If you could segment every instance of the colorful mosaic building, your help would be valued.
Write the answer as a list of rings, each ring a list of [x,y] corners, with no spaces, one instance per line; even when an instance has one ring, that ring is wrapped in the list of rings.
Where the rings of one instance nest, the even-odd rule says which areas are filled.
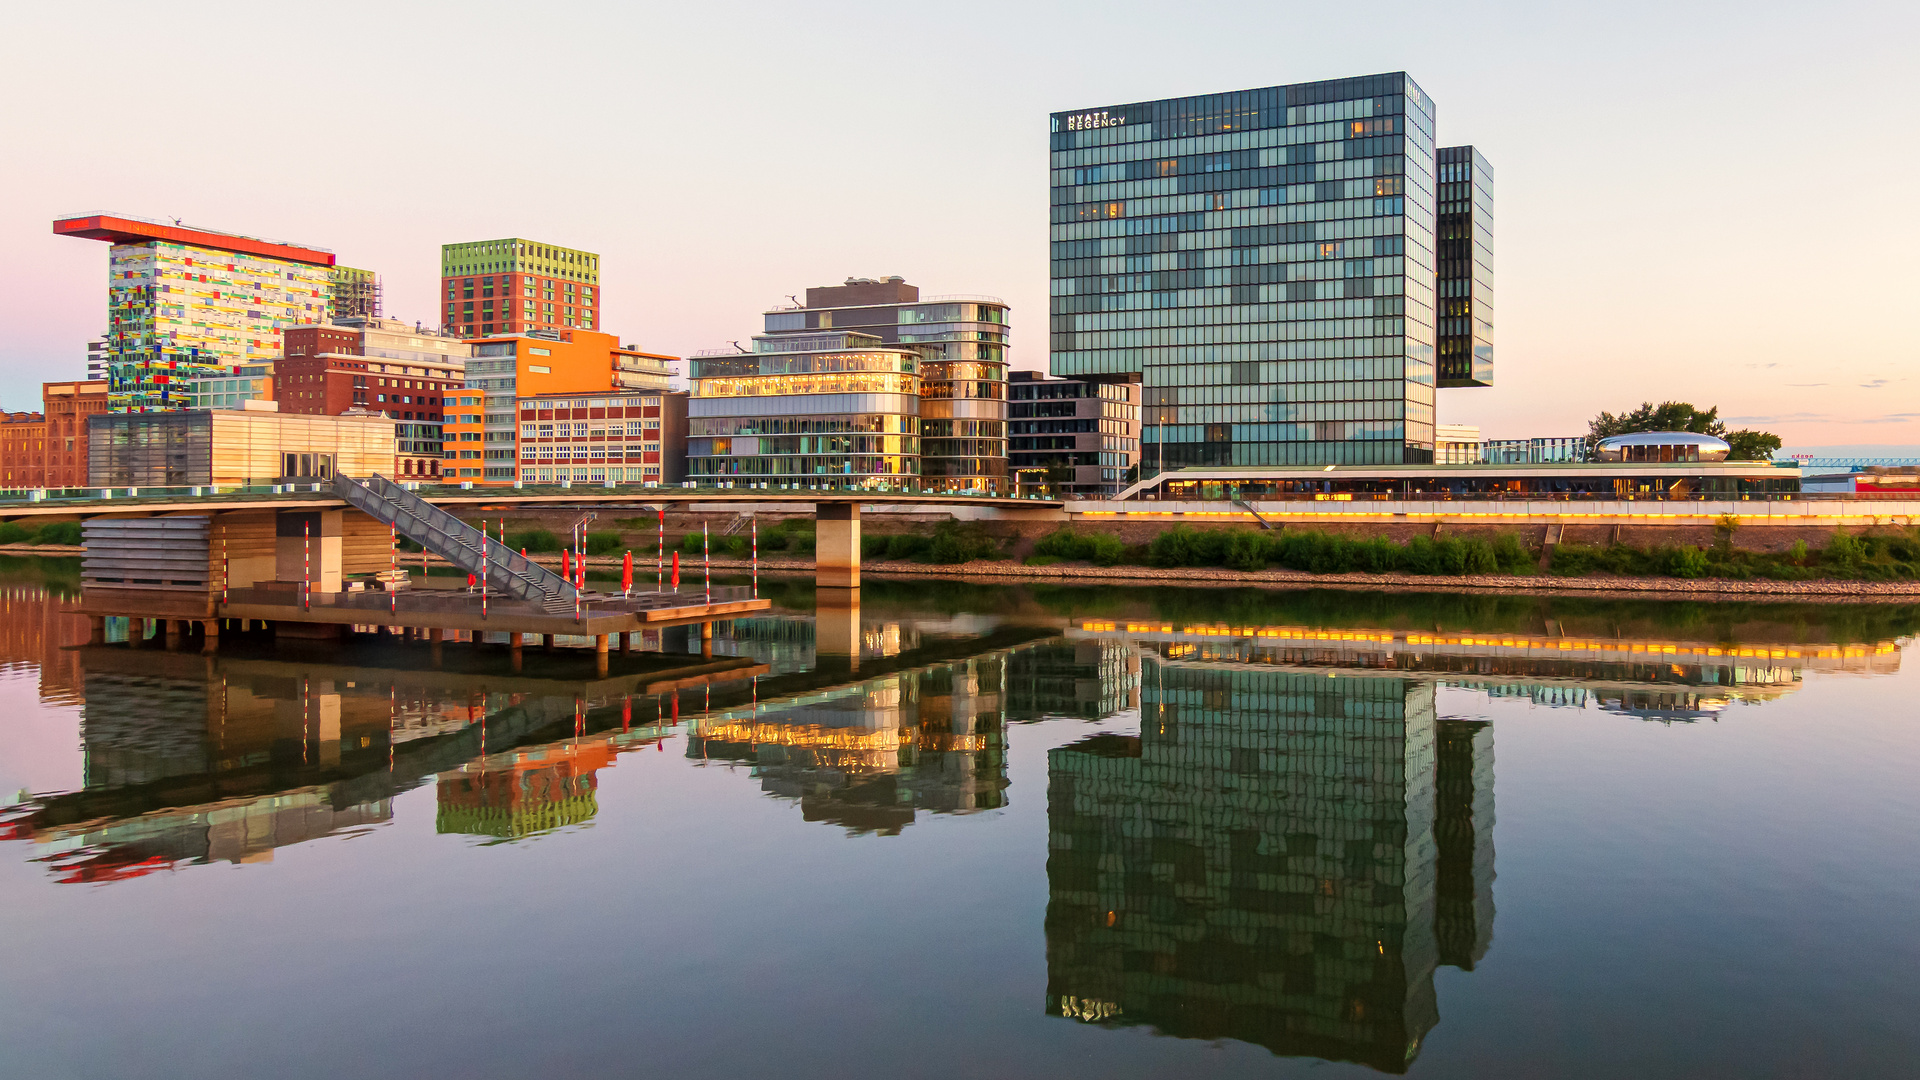
[[[267,362],[281,354],[281,332],[288,327],[318,322],[330,312],[335,255],[316,248],[113,215],[87,215],[55,220],[54,233],[110,242],[106,360],[110,407],[115,411],[173,410],[192,406],[184,384],[194,377],[229,372],[240,365]]]

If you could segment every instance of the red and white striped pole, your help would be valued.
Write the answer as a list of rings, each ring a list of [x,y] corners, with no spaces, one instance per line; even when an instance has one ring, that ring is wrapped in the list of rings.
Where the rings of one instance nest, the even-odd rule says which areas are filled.
[[[757,543],[757,516],[750,520],[751,530],[752,578],[752,597],[758,599],[758,566]]]
[[[483,620],[488,619],[488,578],[490,570],[490,545],[491,539],[483,529],[482,564],[480,579],[480,585],[482,596]]]
[[[659,523],[658,542],[656,558],[656,592],[662,591],[664,555],[664,506],[659,511]]]
[[[397,525],[390,525],[390,576],[388,584],[388,588],[390,599],[390,616],[397,614],[397,589],[398,577],[397,554]]]
[[[712,602],[711,595],[711,573],[709,543],[709,536],[707,523],[703,520],[702,524],[703,538],[703,565],[705,601],[709,606]]]
[[[310,611],[311,575],[311,522],[303,522],[303,611]]]

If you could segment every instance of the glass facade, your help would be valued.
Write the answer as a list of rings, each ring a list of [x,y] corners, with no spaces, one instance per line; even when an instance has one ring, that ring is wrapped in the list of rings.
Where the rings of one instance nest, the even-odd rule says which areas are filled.
[[[919,354],[921,490],[1002,494],[1007,491],[1006,366],[1009,306],[995,298],[978,296],[934,296],[922,302],[917,288],[896,277],[881,279],[848,279],[842,286],[807,289],[805,304],[764,313],[767,338],[803,338],[826,329],[851,331],[872,336],[885,346],[910,345]]]
[[[1437,277],[1437,376],[1439,387],[1485,387],[1493,383],[1493,169],[1473,146],[1442,147],[1438,152]]]
[[[1140,415],[1137,385],[1079,380],[1048,380],[1033,371],[1014,372],[1008,388],[1009,464],[1016,492],[1110,498],[1126,486],[1139,456]]]
[[[689,369],[688,478],[704,485],[855,486],[878,491],[914,491],[919,485],[919,415],[922,354],[917,347],[885,347],[877,336],[843,331],[817,331],[811,334],[755,336],[754,351],[693,356]]]
[[[1434,104],[1404,72],[1052,114],[1050,365],[1054,375],[1144,383],[1143,471],[1192,465],[1371,464],[1431,462],[1434,453],[1436,160]]]

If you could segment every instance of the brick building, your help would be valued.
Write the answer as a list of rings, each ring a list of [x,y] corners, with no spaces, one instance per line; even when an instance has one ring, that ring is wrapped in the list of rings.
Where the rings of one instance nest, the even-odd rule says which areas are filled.
[[[38,479],[44,474],[44,461],[46,426],[43,413],[21,411],[0,414],[0,487],[14,489],[39,487]]]
[[[598,328],[600,269],[598,254],[520,238],[443,245],[442,284],[444,295],[443,326],[464,338],[544,331]]]
[[[289,329],[285,335],[285,354],[274,366],[274,395],[284,413],[337,416],[354,409],[384,414],[395,423],[397,457],[394,467],[399,478],[438,477],[443,453],[444,403],[463,386],[470,345],[447,335],[396,320],[357,317],[326,324]]]

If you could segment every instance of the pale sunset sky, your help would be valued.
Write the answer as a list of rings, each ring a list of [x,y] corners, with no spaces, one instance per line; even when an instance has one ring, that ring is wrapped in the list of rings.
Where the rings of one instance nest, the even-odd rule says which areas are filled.
[[[928,293],[988,293],[1011,301],[1014,367],[1046,369],[1048,112],[1406,69],[1437,102],[1441,144],[1474,143],[1496,166],[1496,387],[1440,393],[1441,422],[1480,424],[1487,437],[1583,434],[1593,412],[1671,398],[1718,406],[1734,425],[1772,429],[1790,445],[1920,444],[1920,299],[1916,64],[1920,3],[1333,3],[495,3],[147,3],[26,4],[10,9],[0,47],[0,408],[39,408],[38,382],[83,375],[84,343],[104,329],[107,244],[51,235],[54,217],[104,210],[316,245],[382,275],[389,316],[433,320],[440,243],[521,236],[601,253],[605,328],[644,348],[678,355],[748,337],[786,295],[853,276],[902,275]]]

